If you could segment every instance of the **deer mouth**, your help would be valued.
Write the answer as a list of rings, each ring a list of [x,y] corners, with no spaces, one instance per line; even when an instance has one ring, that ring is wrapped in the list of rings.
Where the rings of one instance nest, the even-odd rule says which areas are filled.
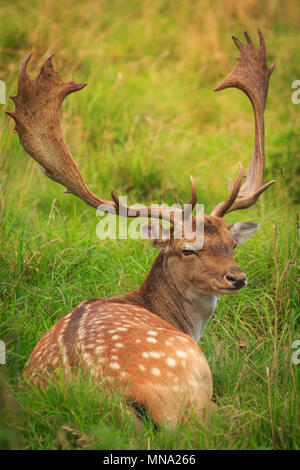
[[[233,284],[229,285],[227,283],[226,287],[221,285],[217,282],[213,283],[212,287],[215,293],[224,294],[233,294],[238,292],[244,288],[247,284],[247,280],[245,280],[243,284],[231,285]]]

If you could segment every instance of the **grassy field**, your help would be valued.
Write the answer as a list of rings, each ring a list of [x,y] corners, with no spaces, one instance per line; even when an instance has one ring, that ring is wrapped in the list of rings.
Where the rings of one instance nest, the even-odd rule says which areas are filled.
[[[252,152],[254,127],[251,107],[245,96],[235,89],[216,94],[212,90],[232,68],[238,53],[231,39],[232,33],[240,37],[245,29],[257,40],[256,29],[261,27],[267,43],[269,64],[276,58],[277,68],[272,76],[266,115],[266,181],[276,178],[276,182],[253,208],[229,215],[226,221],[255,220],[261,224],[261,230],[236,252],[236,260],[249,276],[249,286],[236,296],[222,296],[217,310],[200,343],[212,370],[217,411],[209,422],[202,426],[196,420],[175,431],[155,430],[150,422],[140,426],[126,408],[121,397],[111,396],[91,383],[81,380],[71,385],[54,383],[43,394],[22,380],[22,369],[33,347],[50,326],[86,298],[114,295],[134,289],[143,281],[156,255],[148,242],[131,240],[101,241],[96,236],[97,217],[95,212],[42,175],[38,167],[21,148],[11,119],[0,112],[0,337],[7,345],[7,364],[1,366],[0,405],[0,448],[33,449],[299,449],[299,366],[292,363],[292,342],[299,338],[299,299],[297,295],[297,206],[299,202],[300,106],[291,102],[292,82],[299,78],[300,4],[296,1],[222,0],[177,1],[165,0],[87,0],[83,2],[50,0],[44,2],[20,0],[0,1],[0,79],[6,82],[8,96],[16,93],[18,65],[29,51],[35,52],[28,71],[35,76],[42,62],[50,52],[55,52],[55,65],[63,78],[89,82],[85,89],[64,102],[62,119],[66,139],[86,180],[93,191],[108,198],[111,184],[118,194],[127,194],[130,202],[155,202],[182,203],[189,198],[189,174],[194,176],[199,196],[207,212],[226,196],[227,178],[236,175],[238,161],[248,164]],[[6,109],[14,109],[10,101]]]

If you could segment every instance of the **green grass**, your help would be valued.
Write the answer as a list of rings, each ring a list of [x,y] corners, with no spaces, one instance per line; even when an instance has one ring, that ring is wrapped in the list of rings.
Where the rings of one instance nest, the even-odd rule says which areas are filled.
[[[23,151],[13,130],[13,123],[2,113],[0,117],[0,337],[7,345],[7,365],[1,367],[0,404],[0,447],[34,449],[82,448],[115,449],[299,449],[299,366],[292,364],[292,342],[299,337],[299,300],[297,288],[297,203],[299,199],[300,106],[291,103],[291,82],[299,78],[298,53],[300,41],[299,5],[289,0],[282,5],[269,1],[250,0],[243,2],[227,1],[172,2],[167,0],[135,1],[89,1],[82,2],[48,0],[42,8],[37,1],[16,1],[8,5],[0,4],[0,62],[0,79],[6,81],[8,96],[16,92],[19,63],[31,49],[35,53],[29,71],[35,76],[43,59],[51,52],[55,52],[55,64],[63,78],[89,82],[87,88],[67,99],[63,107],[63,125],[66,139],[86,180],[93,191],[108,198],[111,184],[120,195],[126,193],[130,202],[183,202],[189,199],[189,175],[193,174],[201,202],[205,203],[206,213],[226,195],[227,178],[236,175],[239,159],[246,166],[251,156],[253,140],[253,121],[251,108],[245,96],[234,89],[215,94],[211,91],[224,75],[230,71],[238,54],[230,38],[231,34],[240,35],[245,28],[255,37],[257,26],[263,30],[268,48],[269,64],[276,56],[277,68],[272,77],[266,115],[266,181],[275,177],[277,181],[254,208],[227,216],[227,221],[256,220],[262,225],[260,231],[235,253],[238,263],[247,273],[250,285],[236,296],[222,296],[216,312],[200,343],[212,370],[217,411],[203,427],[196,420],[175,431],[163,429],[156,432],[151,423],[140,424],[126,408],[121,397],[109,395],[105,389],[83,379],[72,383],[53,383],[44,394],[22,380],[22,369],[33,347],[52,324],[88,297],[109,296],[135,289],[144,279],[156,255],[150,245],[140,240],[100,241],[96,235],[97,218],[95,212],[43,176],[38,167]]]

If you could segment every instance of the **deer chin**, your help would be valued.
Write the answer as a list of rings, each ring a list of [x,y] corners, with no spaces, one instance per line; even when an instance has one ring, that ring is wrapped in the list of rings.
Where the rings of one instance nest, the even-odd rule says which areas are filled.
[[[243,287],[239,288],[225,288],[219,289],[219,294],[233,294],[237,293],[243,289]]]
[[[212,285],[213,294],[217,295],[218,293],[219,295],[226,294],[233,294],[237,293],[246,286],[239,287],[241,288],[229,287],[222,287],[221,283],[217,282],[219,281],[214,281],[213,280]]]

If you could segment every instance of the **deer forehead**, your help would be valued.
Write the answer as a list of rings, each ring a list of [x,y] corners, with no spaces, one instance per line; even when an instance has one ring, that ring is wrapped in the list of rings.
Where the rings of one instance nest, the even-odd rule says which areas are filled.
[[[218,217],[211,216],[197,217],[193,216],[192,224],[191,226],[182,230],[181,228],[174,232],[174,238],[171,244],[175,251],[179,251],[183,249],[206,252],[214,254],[218,252],[217,254],[226,254],[231,252],[233,237],[229,230],[225,221]],[[183,236],[178,236],[183,232]]]

